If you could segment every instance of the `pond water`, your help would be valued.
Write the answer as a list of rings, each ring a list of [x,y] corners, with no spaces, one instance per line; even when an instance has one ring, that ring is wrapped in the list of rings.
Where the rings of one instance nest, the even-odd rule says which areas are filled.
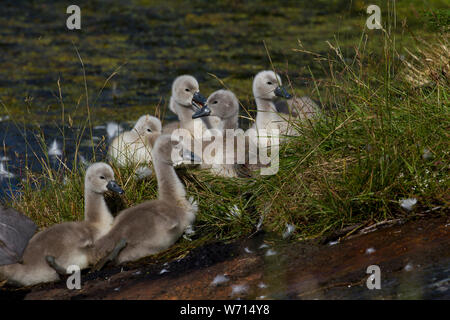
[[[87,164],[95,159],[105,159],[108,142],[121,130],[128,130],[131,126],[127,123],[119,124],[115,122],[110,122],[102,126],[95,126],[92,130],[92,138],[89,130],[82,130],[82,128],[74,128],[64,127],[64,139],[60,127],[49,125],[44,125],[37,128],[23,127],[8,121],[0,122],[0,140],[4,144],[0,154],[0,196],[9,196],[20,191],[20,186],[25,176],[25,169],[40,173],[46,164],[55,170],[67,168],[71,170],[76,161],[81,165]],[[76,147],[79,142],[80,146]]]

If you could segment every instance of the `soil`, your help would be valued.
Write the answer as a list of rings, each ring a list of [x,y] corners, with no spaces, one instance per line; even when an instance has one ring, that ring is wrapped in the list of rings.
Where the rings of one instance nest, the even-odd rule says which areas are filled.
[[[252,299],[450,299],[450,218],[440,216],[401,223],[388,227],[372,228],[369,233],[362,234],[337,242],[320,243],[316,241],[275,241],[271,235],[260,233],[249,239],[244,239],[231,243],[212,243],[191,251],[185,258],[164,264],[144,259],[136,263],[106,268],[100,272],[82,273],[82,288],[78,290],[67,290],[65,279],[56,283],[17,289],[6,287],[0,289],[0,299],[235,299],[239,298]],[[366,271],[369,265],[379,265],[381,273],[381,289],[369,290],[366,283],[369,275]]]

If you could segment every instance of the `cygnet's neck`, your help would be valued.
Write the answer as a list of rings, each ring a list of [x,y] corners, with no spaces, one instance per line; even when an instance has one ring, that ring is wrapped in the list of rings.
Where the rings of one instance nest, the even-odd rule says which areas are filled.
[[[256,124],[259,129],[262,129],[266,127],[269,123],[273,122],[277,122],[282,120],[280,116],[277,113],[275,103],[271,100],[267,99],[255,98],[257,106]]]
[[[172,102],[173,106],[173,107],[181,123],[185,123],[191,121],[192,121],[192,117],[193,111],[191,107],[187,107],[182,105],[172,98],[171,104]]]
[[[180,207],[188,207],[189,203],[186,199],[186,194],[184,186],[178,177],[173,166],[169,163],[163,160],[157,155],[154,159],[153,163],[158,183],[158,199],[172,203],[176,203]]]
[[[103,194],[94,192],[86,187],[85,196],[85,220],[99,229],[106,229],[111,226],[114,219],[109,210],[106,204]]]
[[[238,125],[238,115],[236,114],[227,118],[221,119],[221,128],[222,130],[233,129],[237,129]]]

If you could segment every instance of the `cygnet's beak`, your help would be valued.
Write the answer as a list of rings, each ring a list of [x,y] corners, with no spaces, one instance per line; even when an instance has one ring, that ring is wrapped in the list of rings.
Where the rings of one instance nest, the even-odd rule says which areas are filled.
[[[194,119],[202,117],[209,116],[211,112],[210,108],[206,105],[204,105],[203,108],[202,108],[198,110],[192,115],[192,119]]]
[[[183,151],[183,160],[191,162],[199,163],[201,162],[201,158],[196,155],[195,153],[185,149]]]
[[[107,185],[107,189],[111,191],[119,194],[123,194],[124,192],[124,191],[116,182],[112,180],[113,181],[109,181]]]
[[[200,109],[204,106],[205,106],[207,99],[199,92],[195,92],[192,99],[192,104],[196,109]]]
[[[280,86],[278,86],[275,90],[274,92],[277,97],[280,97],[286,99],[291,99],[292,97],[292,96],[284,87]]]

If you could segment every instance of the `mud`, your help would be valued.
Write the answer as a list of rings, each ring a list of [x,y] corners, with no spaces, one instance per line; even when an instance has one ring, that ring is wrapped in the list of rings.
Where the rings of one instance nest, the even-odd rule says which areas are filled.
[[[120,267],[110,267],[98,273],[85,273],[82,277],[82,290],[67,290],[65,281],[24,289],[4,288],[0,290],[0,299],[202,299],[421,299],[450,299],[450,217],[434,217],[391,226],[335,243],[277,241],[270,235],[262,233],[230,244],[214,243],[191,251],[185,258],[164,264],[149,260]],[[381,290],[368,290],[366,283],[368,276],[366,270],[369,265],[379,265],[381,272]]]

